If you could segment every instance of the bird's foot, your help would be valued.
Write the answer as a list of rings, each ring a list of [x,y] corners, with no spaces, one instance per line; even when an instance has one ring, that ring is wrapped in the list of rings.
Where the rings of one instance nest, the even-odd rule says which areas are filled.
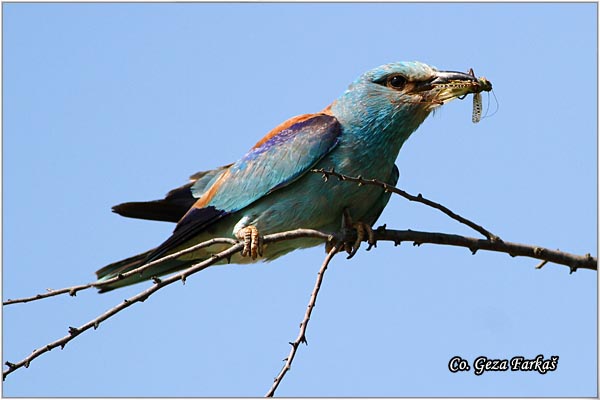
[[[344,209],[341,233],[343,240],[349,236],[350,231],[355,230],[356,232],[356,239],[354,242],[350,241],[344,241],[339,249],[344,249],[349,254],[347,258],[349,259],[353,257],[359,249],[361,242],[366,239],[369,245],[368,250],[369,250],[374,246],[376,246],[375,234],[370,225],[360,221],[354,222],[353,221],[349,213],[348,209]],[[337,245],[337,240],[333,238],[326,243],[326,252],[330,252],[332,248]]]
[[[241,253],[242,257],[250,256],[254,260],[259,256],[263,256],[263,240],[258,230],[255,226],[251,225],[243,228],[237,231],[236,236],[238,239],[243,241],[244,245]]]

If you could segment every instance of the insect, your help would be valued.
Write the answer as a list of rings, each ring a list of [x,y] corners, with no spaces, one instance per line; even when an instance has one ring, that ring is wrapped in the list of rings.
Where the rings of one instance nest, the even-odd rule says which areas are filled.
[[[491,91],[492,87],[491,82],[484,77],[482,77],[477,79],[476,87],[473,93],[472,123],[477,123],[481,120],[482,106],[481,91]],[[471,67],[468,73],[474,77],[475,77],[474,71]]]

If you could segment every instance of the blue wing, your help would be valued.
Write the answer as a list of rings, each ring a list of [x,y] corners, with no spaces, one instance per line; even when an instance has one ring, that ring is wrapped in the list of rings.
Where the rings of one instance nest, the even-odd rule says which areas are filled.
[[[191,239],[209,226],[227,215],[240,210],[269,194],[290,184],[303,175],[334,148],[338,142],[341,131],[339,123],[335,117],[325,114],[309,114],[293,118],[278,126],[260,141],[243,157],[218,176],[179,222],[172,235],[150,255],[148,260],[156,259],[177,246]]]
[[[326,155],[336,145],[340,130],[339,123],[334,117],[323,114],[297,117],[298,121],[289,126],[282,129],[277,129],[262,140],[241,159],[232,165],[229,169],[215,185],[218,189],[204,204],[201,198],[194,207],[213,206],[218,209],[231,212],[239,210],[274,191],[288,185],[300,177]]]

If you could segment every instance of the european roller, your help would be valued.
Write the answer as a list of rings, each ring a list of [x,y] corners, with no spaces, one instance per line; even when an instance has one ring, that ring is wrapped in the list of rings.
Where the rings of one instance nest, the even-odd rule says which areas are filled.
[[[395,161],[403,144],[433,110],[458,97],[491,89],[491,84],[468,73],[440,70],[420,62],[398,62],[379,66],[358,77],[341,96],[320,112],[296,116],[275,127],[236,162],[192,175],[188,183],[169,192],[163,200],[124,203],[113,207],[113,211],[127,217],[174,222],[178,223],[171,236],[156,248],[104,267],[97,272],[99,291],[106,291],[183,269],[225,249],[228,245],[216,245],[159,264],[144,272],[107,285],[101,282],[138,267],[146,263],[215,237],[232,237],[244,241],[244,250],[229,261],[236,263],[248,263],[258,259],[273,260],[293,250],[318,245],[322,240],[306,238],[263,245],[260,239],[263,235],[300,228],[308,228],[331,232],[339,231],[342,220],[363,231],[369,231],[388,202],[390,194],[375,186],[360,186],[334,180],[324,183],[321,175],[309,171],[315,168],[333,169],[345,175],[375,178],[395,186],[399,176]]]

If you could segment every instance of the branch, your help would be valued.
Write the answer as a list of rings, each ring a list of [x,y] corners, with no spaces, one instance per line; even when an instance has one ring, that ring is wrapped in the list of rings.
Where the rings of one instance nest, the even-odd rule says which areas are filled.
[[[71,296],[75,296],[78,291],[87,289],[93,287],[94,283],[87,283],[89,284],[78,285],[61,289],[56,290],[50,289],[45,289],[48,291],[45,293],[37,294],[33,296],[15,299],[8,299],[2,303],[3,306],[12,304],[21,303],[25,303],[59,295],[67,293]]]
[[[210,266],[223,259],[228,259],[237,252],[241,251],[243,247],[243,243],[236,242],[236,244],[204,261],[196,264],[178,273],[174,274],[163,280],[155,278],[153,286],[125,300],[89,322],[79,327],[69,327],[69,334],[57,340],[35,350],[27,357],[17,363],[12,363],[8,361],[5,364],[9,367],[3,373],[3,380],[11,373],[22,367],[28,368],[31,362],[41,355],[59,346],[63,349],[66,344],[82,333],[92,328],[97,329],[100,323],[115,315],[126,308],[138,302],[142,302],[162,288],[180,280],[185,283],[186,278]],[[268,235],[264,237],[263,242],[268,243],[305,237],[320,238],[326,240],[330,238],[330,235],[319,231],[307,229],[298,229],[296,230]]]
[[[539,246],[508,242],[499,240],[495,241],[479,239],[457,235],[431,232],[423,232],[408,230],[386,230],[385,225],[375,230],[375,236],[377,240],[392,241],[397,245],[404,241],[412,241],[414,245],[419,246],[424,243],[455,246],[468,248],[474,254],[479,250],[483,250],[507,253],[512,257],[519,256],[523,256],[543,260],[557,264],[569,266],[571,274],[580,268],[594,270],[598,269],[598,261],[596,257],[592,257],[589,253],[582,256],[556,250],[553,250]]]
[[[500,240],[500,238],[479,225],[453,212],[445,206],[427,199],[423,197],[420,193],[416,196],[410,194],[404,191],[377,179],[363,179],[360,175],[356,177],[352,177],[336,172],[332,169],[328,171],[322,168],[320,169],[312,169],[311,172],[324,174],[323,175],[324,180],[327,181],[329,176],[335,176],[341,181],[357,182],[359,185],[372,185],[381,187],[387,192],[391,192],[399,195],[409,200],[424,204],[441,211],[453,219],[470,227],[484,236],[489,240],[492,241]]]
[[[290,369],[297,350],[300,344],[303,343],[307,344],[306,335],[306,331],[314,306],[315,308],[316,301],[324,275],[329,263],[334,256],[342,247],[342,243],[337,244],[339,245],[333,247],[328,253],[317,275],[317,279],[310,298],[304,318],[300,325],[300,329],[299,334],[295,341],[289,343],[292,347],[288,356],[284,361],[286,361],[284,366],[276,378],[275,378],[272,386],[265,396],[266,397],[274,397],[275,392],[288,370]]]
[[[85,290],[94,287],[98,287],[122,280],[130,276],[137,274],[142,275],[145,270],[151,267],[171,259],[177,258],[181,256],[195,251],[205,247],[209,247],[215,244],[229,244],[234,245],[238,241],[228,238],[214,238],[177,252],[158,259],[127,272],[101,282],[97,281],[82,285],[74,286],[56,290],[47,289],[47,293],[39,294],[30,297],[14,299],[8,299],[3,302],[3,306],[12,304],[29,302],[59,295],[67,293],[71,296],[76,296],[78,291]]]
[[[378,228],[375,232],[375,240],[384,241],[392,241],[397,245],[404,241],[411,241],[416,245],[427,243],[456,246],[468,248],[474,254],[479,250],[486,250],[506,253],[512,256],[525,256],[568,266],[572,273],[580,268],[597,270],[597,259],[589,254],[582,256],[536,246],[500,241],[486,240],[448,234],[412,231],[388,230],[384,226]],[[3,372],[3,379],[12,372],[22,367],[28,367],[31,361],[58,346],[62,348],[75,337],[92,327],[97,328],[99,324],[135,303],[144,301],[151,295],[160,289],[179,280],[185,281],[187,277],[200,271],[223,259],[228,259],[243,248],[243,243],[236,243],[227,249],[198,264],[192,266],[163,280],[155,278],[154,285],[140,293],[124,301],[108,311],[78,328],[70,327],[68,335],[35,350],[28,357],[17,363],[6,362],[8,369]],[[356,232],[351,232],[343,238],[340,234],[332,234],[309,229],[298,229],[293,231],[283,232],[265,236],[263,242],[268,243],[308,237],[321,239],[328,242],[334,237],[337,243],[352,242],[356,239]],[[209,243],[221,242],[219,238],[212,241],[205,242],[195,247]],[[124,276],[133,273],[139,273],[138,269],[122,275]],[[232,239],[223,239],[229,241]]]

